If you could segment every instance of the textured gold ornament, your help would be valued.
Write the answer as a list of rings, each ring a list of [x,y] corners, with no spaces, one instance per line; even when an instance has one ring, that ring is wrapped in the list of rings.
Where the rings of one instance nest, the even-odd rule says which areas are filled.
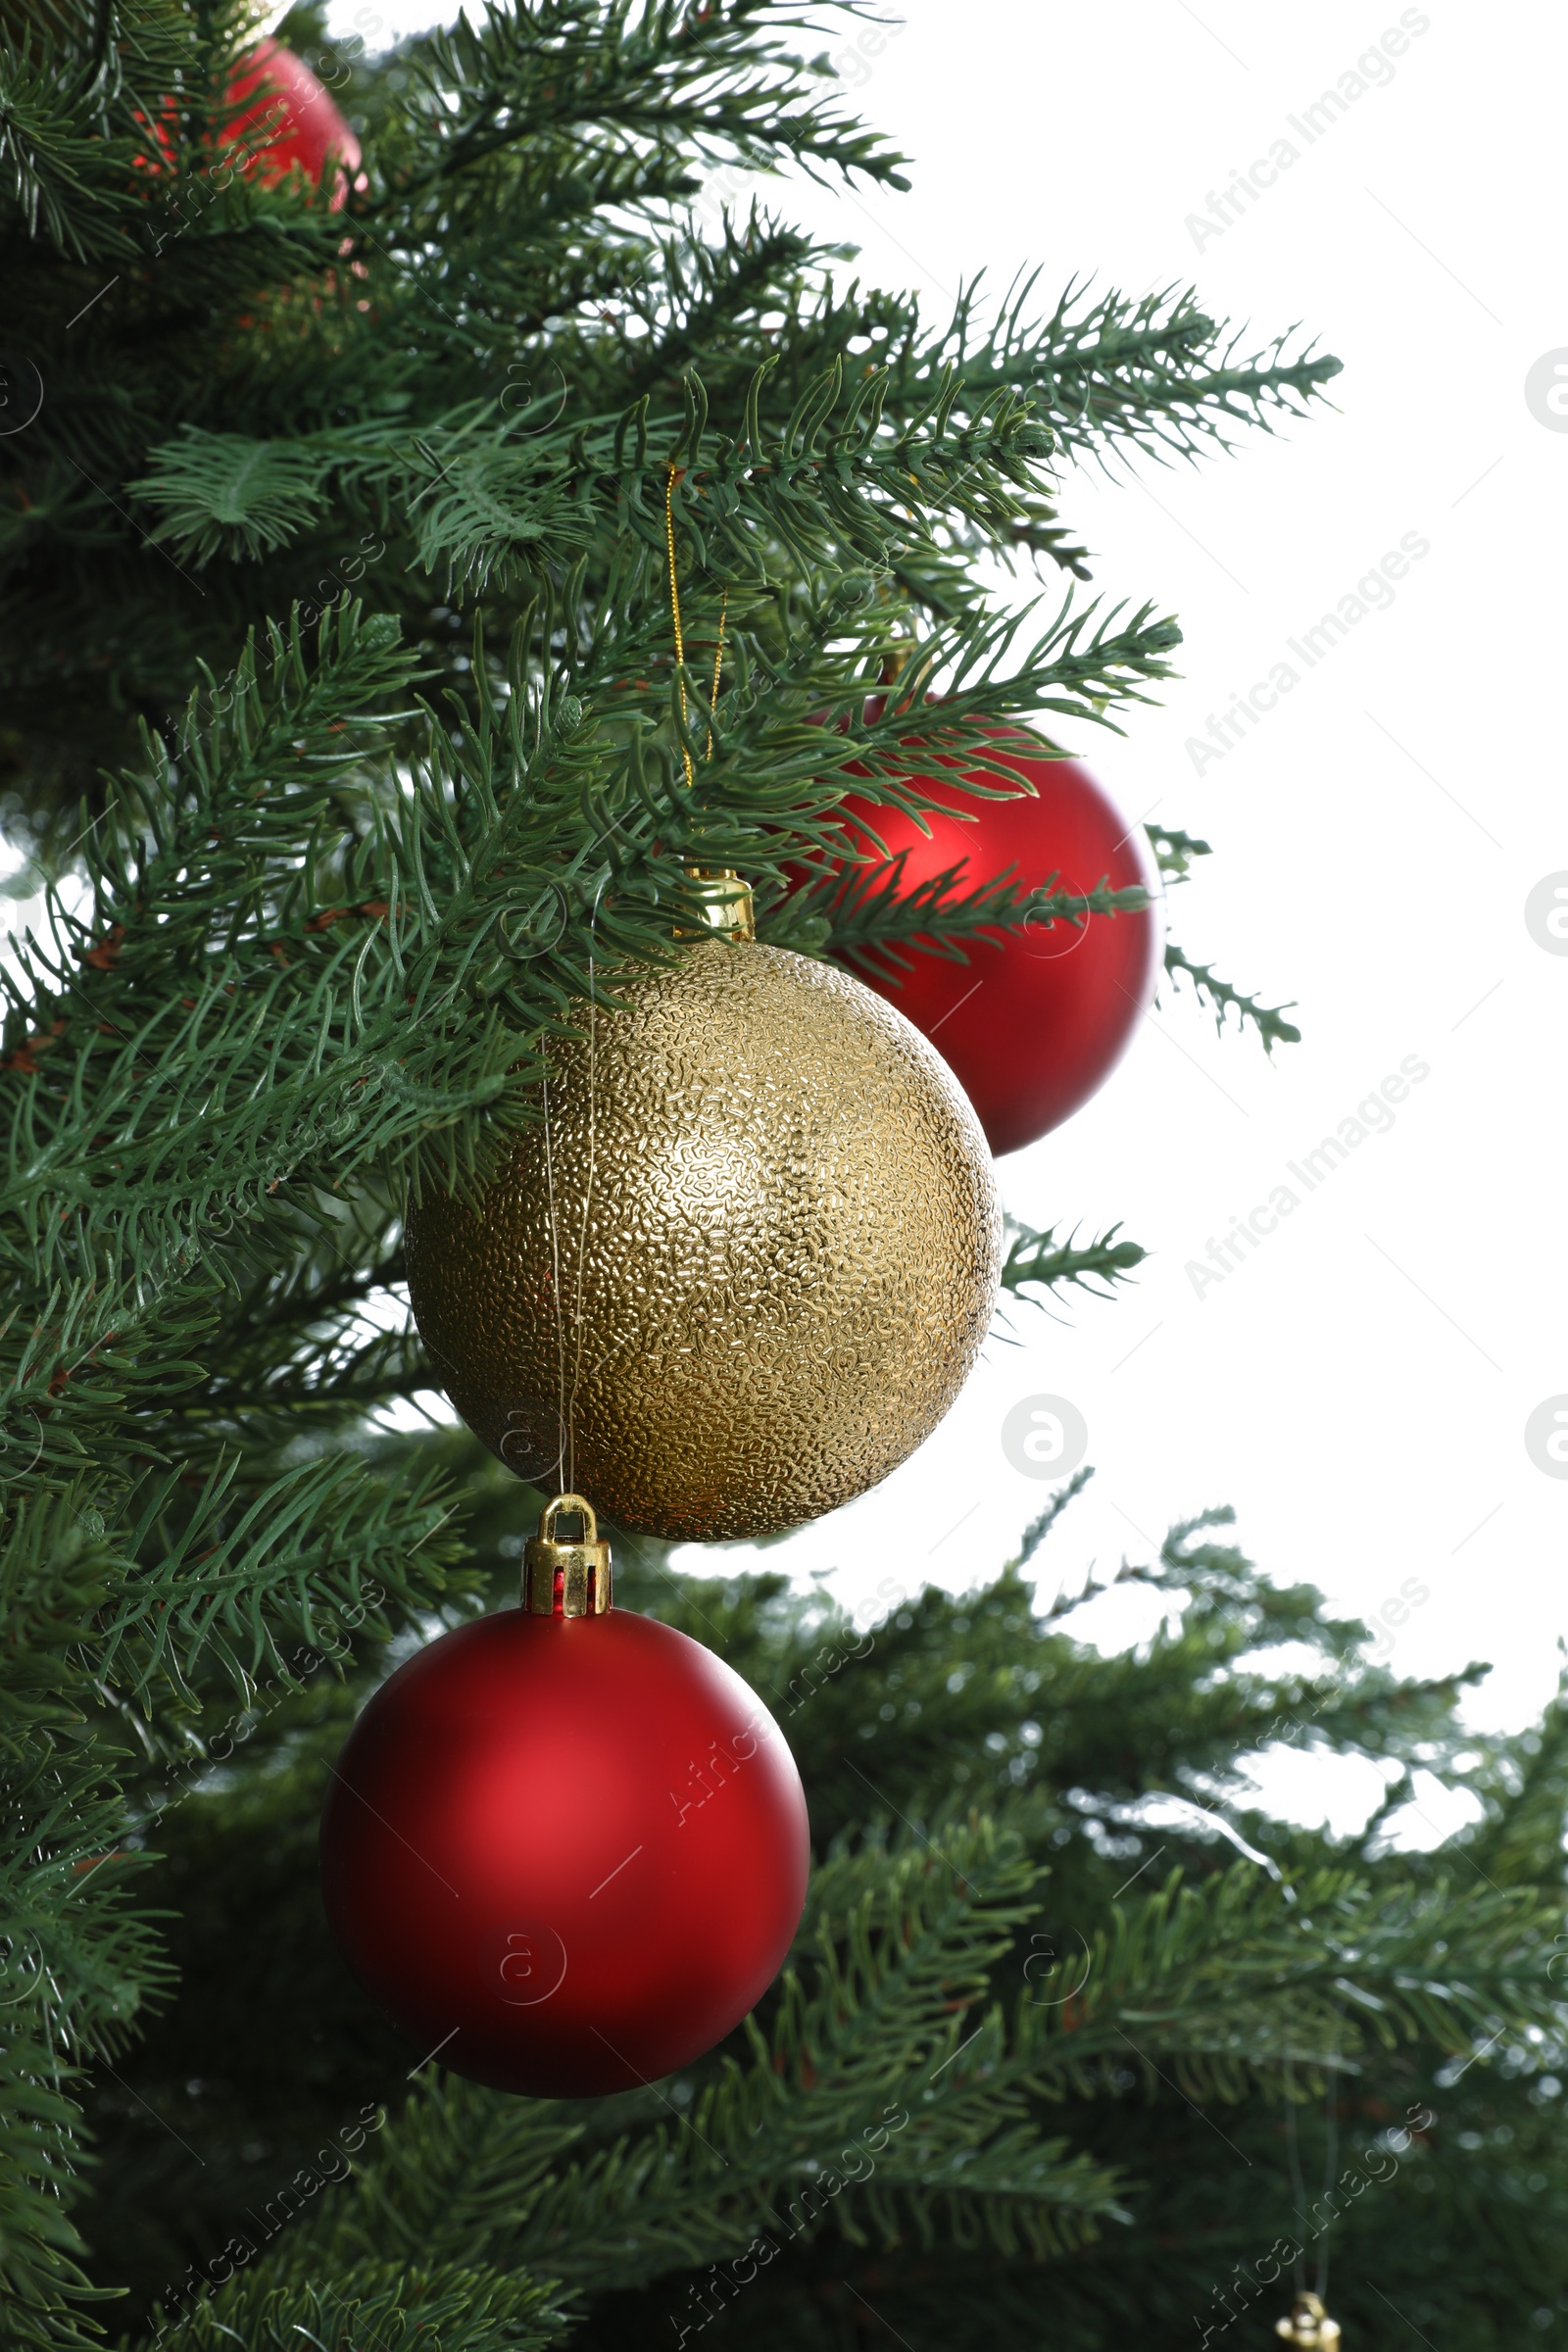
[[[422,1337],[462,1417],[518,1475],[548,1486],[585,1487],[615,1521],[673,1540],[735,1539],[778,1531],[839,1506],[882,1479],[922,1442],[951,1406],[986,1335],[1001,1263],[1001,1213],[988,1150],[967,1100],[934,1049],[885,1001],[842,971],[768,946],[718,936],[694,947],[672,966],[618,978],[615,1007],[576,1007],[586,1038],[555,1045],[539,1113],[477,1213],[439,1194],[411,1213],[406,1244],[412,1300]]]
[[[1337,2352],[1342,2342],[1342,2332],[1337,2323],[1327,2315],[1323,2304],[1316,2294],[1308,2292],[1297,2296],[1291,2317],[1276,2321],[1276,2334],[1289,2345],[1313,2348],[1313,2352]]]

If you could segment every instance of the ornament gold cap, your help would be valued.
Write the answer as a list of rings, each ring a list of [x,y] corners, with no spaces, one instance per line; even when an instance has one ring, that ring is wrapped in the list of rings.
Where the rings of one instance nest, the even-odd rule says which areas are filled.
[[[700,929],[680,928],[677,937],[718,936],[751,941],[757,938],[752,887],[731,868],[717,868],[692,864],[684,869],[701,905]]]
[[[1317,2352],[1336,2352],[1342,2341],[1342,2332],[1337,2323],[1327,2315],[1323,2304],[1315,2293],[1305,2292],[1297,2296],[1291,2317],[1276,2322],[1276,2332],[1286,2343]]]
[[[608,1612],[612,1601],[612,1564],[610,1544],[599,1539],[593,1506],[577,1494],[558,1494],[542,1510],[537,1534],[528,1540],[524,1554],[522,1603],[531,1613],[571,1617]],[[566,1543],[554,1535],[554,1524],[562,1513],[575,1513],[582,1519],[581,1540]]]

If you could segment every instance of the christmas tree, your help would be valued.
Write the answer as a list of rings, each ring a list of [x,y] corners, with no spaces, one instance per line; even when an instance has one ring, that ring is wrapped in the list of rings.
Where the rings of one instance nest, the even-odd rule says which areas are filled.
[[[767,0],[538,0],[370,58],[298,9],[276,31],[336,92],[354,133],[306,170],[276,66],[257,96],[254,20],[221,0],[0,0],[5,203],[3,773],[6,826],[49,890],[49,917],[4,972],[3,1592],[6,1804],[0,2261],[9,2340],[500,2345],[764,2336],[781,2344],[1032,2342],[1179,2342],[1262,2330],[1330,2245],[1342,2299],[1371,2339],[1385,2303],[1454,2345],[1512,2344],[1563,2304],[1562,2169],[1551,2151],[1563,1735],[1466,1742],[1450,1687],[1393,1682],[1308,1591],[1277,1592],[1199,1526],[1123,1578],[1166,1597],[1162,1629],[1134,1653],[1101,1656],[1024,1578],[1054,1510],[997,1583],[961,1599],[893,1587],[870,1633],[760,1577],[673,1577],[658,1544],[621,1546],[619,1593],[727,1655],[773,1708],[800,1759],[813,1820],[813,1887],[789,1970],[722,2050],[663,2083],[588,2104],[514,2099],[443,2074],[383,2027],[329,1946],[316,1889],[315,1825],[332,1757],[391,1656],[510,1598],[538,1498],[460,1432],[390,1436],[372,1419],[439,1385],[401,1308],[408,1189],[488,1181],[598,970],[660,964],[704,913],[694,867],[749,876],[764,939],[819,958],[977,952],[977,934],[1132,911],[1091,891],[839,889],[844,798],[920,809],[907,737],[987,788],[1007,787],[999,724],[1111,723],[1169,675],[1173,622],[1090,600],[1056,488],[1069,460],[1192,454],[1307,404],[1337,364],[1279,343],[1251,355],[1186,294],[965,300],[936,328],[756,205],[705,237],[687,210],[710,174],[789,165],[900,184],[900,160],[839,103],[808,19]],[[1387,1801],[1348,1843],[1263,1822],[1235,1777],[1239,1757],[1288,1738],[1387,1760]],[[1126,1274],[1139,1252],[1112,1230],[1090,1244],[1015,1234],[1004,1280],[1027,1297]],[[1421,1770],[1476,1790],[1482,1825],[1441,1857],[1383,1837]],[[1289,1025],[1171,947],[1166,968],[1274,1042]],[[1204,846],[1166,830],[1152,847],[1176,879]],[[1003,593],[1007,566],[1046,582],[1022,610]]]

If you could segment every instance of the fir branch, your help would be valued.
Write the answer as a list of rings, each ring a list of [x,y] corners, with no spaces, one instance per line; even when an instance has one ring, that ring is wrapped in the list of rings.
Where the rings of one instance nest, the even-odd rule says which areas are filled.
[[[1027,1566],[1054,1527],[1056,1521],[1095,1476],[1093,1465],[1082,1465],[1053,1494],[1045,1509],[1028,1525],[1020,1539],[1019,1551],[1006,1564],[1006,1573],[1017,1573]]]
[[[240,1340],[227,1351],[221,1373],[172,1406],[182,1450],[188,1463],[205,1466],[209,1450],[241,1433],[249,1446],[270,1446],[308,1427],[321,1434],[356,1428],[371,1411],[439,1388],[440,1380],[413,1328],[368,1331],[351,1310],[323,1328],[305,1300],[297,1316],[271,1323],[249,1350]],[[289,1356],[279,1357],[292,1330],[299,1332]]]
[[[1098,1298],[1106,1298],[1149,1253],[1137,1243],[1118,1240],[1119,1222],[1088,1245],[1078,1245],[1076,1227],[1065,1241],[1058,1241],[1056,1227],[1036,1231],[1008,1218],[1008,1249],[999,1279],[1004,1290],[1020,1296],[1032,1285],[1051,1291],[1067,1286],[1079,1286]]]
[[[1181,975],[1188,975],[1199,1000],[1214,1008],[1217,1029],[1224,1031],[1227,1014],[1233,1010],[1243,1030],[1250,1022],[1268,1053],[1276,1043],[1299,1043],[1301,1032],[1283,1017],[1294,1005],[1265,1006],[1257,998],[1245,995],[1231,984],[1217,978],[1212,967],[1196,964],[1173,943],[1167,943],[1164,952],[1164,967],[1179,992]]]
[[[1228,430],[1239,423],[1270,429],[1277,415],[1298,415],[1342,369],[1342,363],[1309,347],[1288,358],[1293,329],[1273,339],[1260,353],[1244,355],[1243,332],[1230,332],[1203,313],[1193,290],[1165,289],[1132,301],[1114,292],[1093,297],[1077,284],[1069,286],[1038,335],[1039,364],[1031,386],[1064,448],[1081,455],[1122,441],[1155,455],[1193,455],[1205,444],[1229,449]],[[1006,318],[1014,336],[1032,278],[1015,290]]]
[[[9,25],[0,48],[0,172],[5,172],[4,209],[29,239],[42,235],[60,255],[78,263],[135,250],[131,228],[139,208],[134,190],[135,150],[146,146],[146,116],[137,134],[135,97],[151,89],[165,101],[188,57],[182,26],[172,7],[121,5],[118,0],[54,0],[47,22],[47,43]],[[13,225],[0,212],[0,238]]]
[[[302,2337],[319,2352],[362,2352],[367,2344],[381,2352],[423,2352],[434,2341],[446,2352],[538,2352],[559,2341],[570,2320],[553,2285],[537,2285],[525,2273],[422,2264],[407,2268],[369,2258],[348,2266],[327,2280],[297,2276],[278,2281],[275,2265],[236,2273],[231,2259],[225,2263],[225,2284],[180,2304],[158,2305],[156,2342],[171,2352],[226,2352],[238,2340],[251,2352],[296,2352]]]
[[[1109,1927],[1089,1940],[1081,1989],[1065,2007],[1020,1999],[1015,2027],[1020,2046],[1034,2049],[1040,2088],[1093,2097],[1131,2051],[1141,2076],[1152,2087],[1163,2059],[1185,2097],[1235,2102],[1251,2081],[1278,2079],[1286,2062],[1358,2070],[1377,2052],[1425,2035],[1457,2052],[1504,2018],[1519,2032],[1550,2008],[1535,1955],[1545,1924],[1561,1910],[1533,1892],[1478,1889],[1459,1924],[1447,1911],[1447,1883],[1369,1886],[1348,1871],[1323,1869],[1292,1887],[1240,1861],[1200,1888],[1173,1872],[1162,1886],[1119,1904]],[[1433,1921],[1442,1913],[1447,1921],[1444,1952],[1436,1955]]]
[[[125,1561],[115,1597],[98,1612],[90,1640],[96,1676],[143,1704],[172,1686],[181,1693],[216,1670],[243,1699],[263,1672],[282,1667],[285,1637],[314,1645],[339,1641],[341,1621],[386,1629],[385,1601],[405,1604],[438,1590],[459,1549],[453,1537],[440,1540],[453,1508],[436,1474],[389,1488],[358,1460],[336,1457],[298,1464],[254,1493],[235,1492],[237,1459],[220,1457],[192,1495],[181,1491],[194,1480],[183,1469],[148,1479],[131,1498]]]
[[[980,412],[1004,386],[1026,397],[1063,454],[1102,456],[1120,445],[1164,457],[1228,446],[1230,429],[1244,424],[1268,428],[1276,416],[1299,414],[1342,369],[1338,360],[1306,350],[1292,355],[1290,332],[1246,355],[1242,337],[1204,312],[1192,290],[1167,289],[1138,298],[1070,283],[1049,315],[1031,311],[1040,273],[1022,276],[988,318],[981,310],[979,277],[961,289],[947,324],[928,330],[914,301],[859,286],[827,286],[802,320],[789,355],[798,367],[854,339],[870,345],[875,361],[888,370],[888,414],[915,413],[929,396],[930,383],[948,378],[960,413]],[[693,358],[705,370],[721,358],[700,351]],[[1031,525],[1014,525],[1018,545]]]
[[[904,880],[907,851],[885,863],[854,865],[847,873],[832,870],[787,896],[763,922],[762,933],[770,942],[849,961],[881,977],[912,967],[899,949],[908,945],[955,961],[968,962],[958,940],[979,935],[988,947],[1001,944],[984,936],[988,929],[1015,927],[1021,922],[1023,896],[1008,873],[965,892],[966,866],[956,864],[906,891]]]
[[[47,2085],[60,2075],[56,2052],[23,2027],[11,2031],[0,2056],[0,2192],[7,2220],[5,2239],[0,2244],[0,2290],[5,2296],[7,2329],[11,2342],[31,2352],[78,2352],[99,2333],[89,2307],[115,2299],[117,2289],[94,2285],[82,2264],[89,2251],[70,2218],[69,2200],[80,2192],[79,2110],[74,2100]]]
[[[318,456],[310,444],[296,441],[257,442],[236,434],[211,433],[202,440],[200,471],[170,463],[155,486],[166,518],[163,529],[189,559],[201,564],[221,554],[233,559],[262,557],[281,546],[327,510],[328,491]]]
[[[1162,876],[1171,881],[1186,879],[1194,858],[1212,855],[1209,844],[1180,831],[1146,823],[1145,828]]]
[[[908,851],[889,860],[827,874],[793,893],[765,922],[764,935],[780,944],[827,956],[887,981],[912,968],[908,949],[967,965],[963,943],[999,949],[998,932],[1049,927],[1059,920],[1080,929],[1090,918],[1142,909],[1150,902],[1143,887],[1112,888],[1105,882],[1088,893],[1060,887],[1054,875],[1035,889],[1017,884],[1014,868],[966,891],[967,860],[906,889],[904,882]]]
[[[1012,517],[1051,445],[1022,403],[1004,391],[972,418],[956,419],[950,403],[930,401],[894,430],[883,430],[878,385],[864,381],[845,400],[837,361],[780,419],[764,421],[760,404],[768,367],[757,373],[744,434],[707,437],[675,416],[650,420],[643,407],[539,431],[527,417],[513,422],[488,402],[420,434],[398,422],[353,424],[293,437],[285,447],[193,424],[150,453],[153,469],[130,486],[149,508],[158,541],[185,560],[231,543],[213,539],[215,529],[253,533],[255,546],[279,547],[311,523],[328,490],[392,503],[416,520],[422,564],[459,581],[484,582],[505,564],[569,563],[612,518],[643,542],[657,579],[666,469],[681,462],[680,523],[697,537],[704,561],[748,578],[765,576],[756,538],[776,539],[799,563],[848,553],[878,563],[941,513],[987,528]],[[697,382],[687,386],[698,418],[707,416],[707,393]],[[639,446],[628,465],[626,440],[633,429]],[[646,441],[656,435],[662,452],[650,462]]]
[[[466,19],[405,49],[405,61],[425,100],[422,127],[426,152],[396,184],[391,199],[403,205],[430,181],[451,179],[517,142],[559,147],[573,138],[580,172],[598,149],[634,141],[688,159],[730,160],[764,169],[782,153],[808,168],[856,172],[896,188],[907,187],[897,157],[825,96],[808,96],[808,74],[778,36],[811,21],[769,0],[724,0],[694,15],[680,0],[617,0],[610,9],[586,9],[575,0],[519,0],[513,8],[489,10],[477,26]]]

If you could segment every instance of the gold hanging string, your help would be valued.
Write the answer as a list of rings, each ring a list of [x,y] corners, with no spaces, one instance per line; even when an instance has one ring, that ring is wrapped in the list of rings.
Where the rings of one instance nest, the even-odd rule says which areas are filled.
[[[684,637],[678,584],[672,506],[674,488],[680,472],[671,460],[666,470],[665,517],[668,581],[681,716],[683,729],[682,755],[688,788],[695,788],[695,771],[684,732],[690,721],[685,677]],[[713,669],[706,757],[710,760],[713,747],[711,706],[716,704],[721,672],[727,604],[727,589],[723,591]]]
[[[718,697],[723,652],[724,633],[727,611],[727,588],[722,592],[720,612],[711,685],[710,720],[708,731],[706,759],[711,760],[713,744],[712,717]]]
[[[672,460],[667,466],[665,505],[666,539],[669,590],[682,724],[682,754],[689,791],[695,788],[694,767],[684,732],[688,719],[684,645],[677,576],[672,506],[677,469]]]
[[[567,1493],[575,1489],[574,1416],[582,1374],[584,1337],[583,1293],[596,1156],[597,1064],[597,991],[595,930],[603,880],[590,917],[588,1037],[588,1160],[575,1256],[570,1380],[567,1384],[565,1307],[563,1292],[560,1238],[554,1188],[554,1149],[547,1075],[544,1087],[544,1133],[550,1235],[553,1259],[558,1359],[558,1480]],[[684,665],[685,654],[673,527],[673,491],[679,471],[671,461],[666,471],[665,515],[669,589],[683,730],[690,721]],[[710,701],[716,703],[721,674],[728,589],[722,597]],[[693,762],[683,733],[682,752],[689,788],[696,786]],[[711,760],[713,739],[710,708],[706,756]]]

